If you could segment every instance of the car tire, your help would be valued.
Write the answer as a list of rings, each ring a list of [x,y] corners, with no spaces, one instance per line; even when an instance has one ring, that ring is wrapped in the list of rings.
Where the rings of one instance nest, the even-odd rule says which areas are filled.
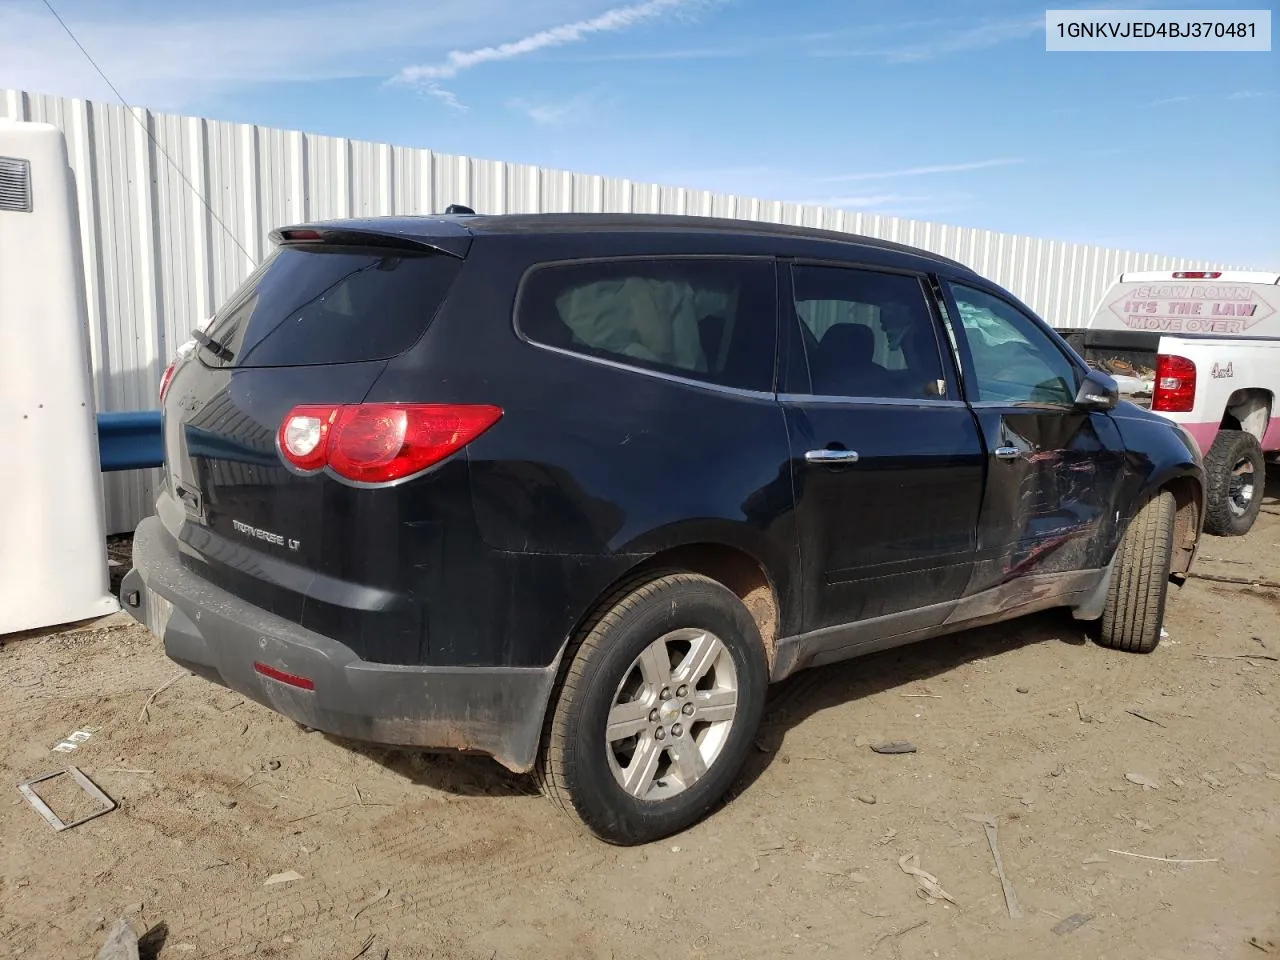
[[[758,628],[740,599],[720,583],[695,573],[674,572],[625,588],[611,596],[566,653],[569,661],[546,722],[538,777],[547,795],[604,841],[626,845],[650,842],[685,829],[704,817],[726,794],[746,758],[763,713],[769,674]]]
[[[1220,430],[1205,457],[1207,481],[1205,531],[1220,536],[1242,536],[1252,528],[1260,510],[1266,471],[1265,458],[1258,439],[1246,432],[1237,430]]]
[[[1115,556],[1098,638],[1100,645],[1129,652],[1149,653],[1159,644],[1166,603],[1172,557],[1175,505],[1173,493],[1163,490],[1141,508],[1126,529]]]

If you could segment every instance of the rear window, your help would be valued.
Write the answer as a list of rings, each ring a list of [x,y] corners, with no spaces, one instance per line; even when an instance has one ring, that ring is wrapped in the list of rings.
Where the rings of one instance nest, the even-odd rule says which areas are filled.
[[[201,341],[201,356],[210,366],[263,367],[327,364],[385,359],[398,355],[415,342],[445,298],[462,262],[443,253],[319,245],[278,248],[250,277],[215,316]]]
[[[523,285],[517,309],[517,324],[529,340],[578,353],[732,387],[765,391],[772,390],[776,333],[776,286],[772,262],[761,260],[698,258],[639,258],[546,265],[533,271]]]

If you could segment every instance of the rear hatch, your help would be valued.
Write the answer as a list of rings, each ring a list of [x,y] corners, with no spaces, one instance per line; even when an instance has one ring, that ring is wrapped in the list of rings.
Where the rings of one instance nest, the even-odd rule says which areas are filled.
[[[460,257],[433,246],[401,238],[305,229],[277,235],[283,242],[196,336],[197,346],[178,362],[163,397],[166,487],[158,512],[184,543],[183,562],[217,585],[255,605],[348,644],[362,658],[397,663],[422,652],[421,606],[404,571],[423,561],[412,536],[406,537],[405,499],[397,484],[354,483],[321,465],[292,465],[282,448],[284,423],[301,404],[320,411],[357,410],[389,361],[415,344],[445,300],[462,264]],[[331,430],[337,414],[323,413],[321,430]],[[307,443],[305,417],[303,435],[290,437],[289,444]]]

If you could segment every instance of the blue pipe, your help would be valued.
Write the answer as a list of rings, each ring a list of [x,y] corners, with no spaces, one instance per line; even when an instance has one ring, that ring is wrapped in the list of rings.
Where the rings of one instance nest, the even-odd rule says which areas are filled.
[[[161,467],[163,460],[163,447],[160,410],[119,413],[98,413],[97,424],[101,469],[105,472]]]

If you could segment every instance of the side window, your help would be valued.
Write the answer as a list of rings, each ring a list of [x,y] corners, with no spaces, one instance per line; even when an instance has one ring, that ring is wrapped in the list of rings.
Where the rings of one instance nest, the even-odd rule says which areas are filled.
[[[938,399],[945,396],[945,381],[934,322],[918,277],[852,268],[798,265],[793,268],[796,313],[800,322],[814,395],[825,396],[922,399]]]
[[[531,341],[584,354],[733,387],[772,391],[776,340],[776,287],[773,262],[762,260],[647,258],[555,264],[537,268],[526,278],[516,310],[517,327]]]
[[[967,372],[973,400],[985,402],[1072,405],[1076,392],[1076,368],[1063,353],[1028,316],[1003,300],[982,291],[951,282],[950,287],[969,348],[973,369]]]

